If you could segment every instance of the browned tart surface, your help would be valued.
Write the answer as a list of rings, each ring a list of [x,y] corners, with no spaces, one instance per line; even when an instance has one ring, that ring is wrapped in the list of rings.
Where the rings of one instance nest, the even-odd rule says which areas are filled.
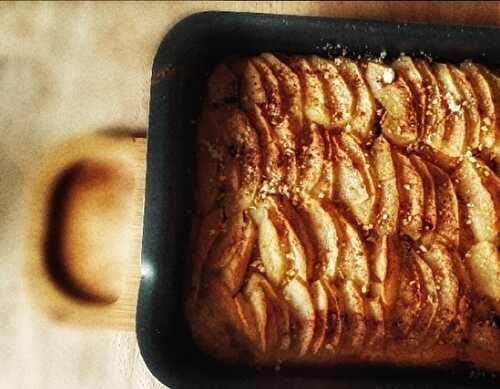
[[[388,65],[378,61],[356,61],[345,58],[289,57],[264,54],[251,58],[229,60],[217,67],[208,81],[207,93],[198,129],[197,203],[193,229],[192,269],[186,311],[195,341],[208,353],[221,360],[259,365],[332,365],[338,363],[385,363],[397,365],[441,366],[464,360],[486,370],[500,371],[500,259],[499,252],[500,210],[500,76],[482,66],[468,62],[458,65],[435,63],[403,56]]]

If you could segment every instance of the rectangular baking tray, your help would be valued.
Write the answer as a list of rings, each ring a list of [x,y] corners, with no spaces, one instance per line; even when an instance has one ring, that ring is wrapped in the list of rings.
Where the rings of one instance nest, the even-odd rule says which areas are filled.
[[[500,387],[499,379],[471,378],[460,373],[452,374],[429,370],[362,367],[355,369],[289,369],[257,371],[249,368],[219,365],[201,353],[195,346],[187,329],[183,313],[183,280],[186,279],[191,201],[196,119],[200,108],[204,82],[215,64],[230,55],[250,55],[268,51],[295,54],[341,55],[343,51],[349,56],[386,53],[389,59],[402,52],[416,56],[429,55],[436,60],[454,62],[471,59],[495,66],[500,63],[500,29],[493,27],[470,27],[399,23],[242,13],[206,12],[192,15],[181,21],[164,37],[153,63],[149,123],[144,224],[142,254],[142,276],[137,313],[137,335],[142,355],[151,372],[163,383],[172,388],[363,388],[469,388]]]

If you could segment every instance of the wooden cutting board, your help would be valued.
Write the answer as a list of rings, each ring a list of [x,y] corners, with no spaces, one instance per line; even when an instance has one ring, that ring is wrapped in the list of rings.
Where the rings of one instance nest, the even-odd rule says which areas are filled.
[[[19,239],[29,221],[17,216],[26,206],[20,194],[29,183],[25,177],[36,168],[39,157],[43,151],[73,136],[110,127],[147,128],[150,70],[155,51],[164,34],[180,19],[194,12],[209,10],[245,11],[401,21],[423,21],[439,23],[500,25],[500,2],[335,2],[221,2],[199,1],[195,2],[141,3],[5,3],[0,6],[0,85],[0,104],[2,111],[0,118],[0,220],[0,284],[3,288],[0,299],[3,320],[0,324],[0,345],[2,349],[2,363],[0,367],[0,388],[152,388],[161,386],[150,374],[139,355],[135,335],[130,332],[72,328],[58,325],[33,310],[20,279],[20,268],[25,258]],[[135,240],[138,245],[141,239],[138,232]]]

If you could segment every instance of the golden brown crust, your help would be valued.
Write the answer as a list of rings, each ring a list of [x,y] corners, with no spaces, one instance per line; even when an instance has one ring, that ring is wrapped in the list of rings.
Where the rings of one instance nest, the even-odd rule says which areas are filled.
[[[414,60],[404,55],[388,66],[380,62],[264,54],[252,58],[234,59],[217,67],[210,78],[198,131],[197,201],[192,253],[192,269],[186,311],[193,337],[203,350],[220,360],[258,365],[326,365],[369,362],[421,366],[443,366],[465,361],[485,369],[500,371],[498,318],[500,313],[500,179],[497,175],[500,86],[499,76],[482,66],[469,63],[458,66]]]

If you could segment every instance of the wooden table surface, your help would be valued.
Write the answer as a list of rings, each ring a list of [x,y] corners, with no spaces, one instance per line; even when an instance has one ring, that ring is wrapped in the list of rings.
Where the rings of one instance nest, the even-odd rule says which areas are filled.
[[[500,25],[500,2],[435,2],[431,4],[423,2],[230,2],[194,2],[146,3],[9,3],[0,4],[0,213],[0,309],[2,316],[0,323],[0,388],[155,388],[161,386],[148,372],[140,357],[134,333],[65,327],[50,321],[29,303],[21,275],[24,257],[21,237],[26,229],[26,204],[22,194],[30,184],[27,178],[35,168],[42,153],[68,137],[112,127],[146,129],[147,125],[151,63],[157,47],[165,33],[180,19],[194,12],[205,10],[247,11],[387,20]]]

